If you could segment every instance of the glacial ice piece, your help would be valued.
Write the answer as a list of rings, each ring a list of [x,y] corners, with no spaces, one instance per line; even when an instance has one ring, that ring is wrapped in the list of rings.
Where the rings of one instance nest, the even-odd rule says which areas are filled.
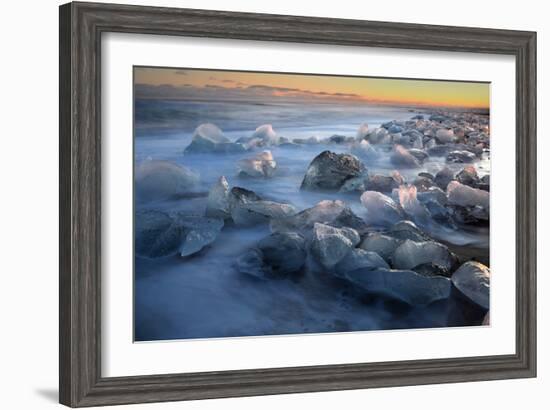
[[[451,280],[455,288],[457,289],[471,301],[484,309],[489,310],[490,304],[489,292],[490,290],[490,271],[488,267],[478,262],[468,261],[461,266],[457,271],[453,273]]]
[[[448,184],[447,191],[448,202],[451,204],[467,207],[473,207],[480,206],[484,211],[489,211],[490,201],[490,196],[489,192],[480,189],[474,188],[464,185],[457,181],[452,181]]]
[[[351,149],[351,153],[355,155],[360,158],[371,161],[380,158],[380,153],[366,140],[361,140],[360,142],[356,142]]]
[[[318,137],[316,136],[312,136],[306,139],[302,138],[295,138],[292,140],[294,144],[301,145],[315,145],[319,143],[320,142]]]
[[[468,151],[462,150],[460,150],[450,151],[446,158],[446,161],[450,163],[471,163],[475,161],[477,156],[473,153]]]
[[[309,165],[301,185],[301,190],[309,190],[336,191],[340,189],[346,181],[352,178],[360,176],[366,172],[366,168],[358,158],[349,154],[337,154],[330,151],[324,151],[315,157]]]
[[[264,200],[252,191],[239,187],[235,187],[231,189],[229,196],[229,209],[233,220],[236,225],[246,226],[250,226],[269,222],[270,219],[282,219],[295,214],[297,210],[291,205]]]
[[[436,186],[433,186],[421,192],[417,192],[416,196],[421,203],[425,204],[431,202],[437,202],[442,205],[445,205],[447,202],[447,194],[440,188]]]
[[[449,143],[455,142],[456,138],[452,129],[448,129],[440,128],[442,129],[438,129],[435,136],[442,144]]]
[[[406,213],[417,223],[424,226],[428,225],[430,222],[430,215],[427,209],[422,203],[418,201],[417,196],[417,190],[416,186],[412,185],[409,186],[405,185],[401,185],[399,188],[399,201],[401,206]]]
[[[360,125],[358,130],[357,132],[356,139],[359,141],[364,140],[367,136],[369,132],[368,124],[366,123],[364,123]]]
[[[285,231],[304,230],[311,229],[316,222],[327,224],[331,223],[348,207],[342,200],[322,200],[314,206],[306,209],[293,216],[276,221],[272,221],[272,225],[271,227],[273,231]]]
[[[264,238],[258,242],[258,248],[262,252],[263,258],[263,263],[269,266],[272,272],[276,274],[289,274],[300,270],[303,266],[307,256],[305,239],[300,234],[292,232],[287,232],[283,233],[274,233]]]
[[[270,274],[269,270],[266,271],[263,261],[263,255],[260,250],[255,248],[251,248],[246,251],[236,260],[235,267],[238,272],[242,273],[261,279],[266,279]]]
[[[327,225],[319,223],[315,223],[313,229],[313,236],[311,248],[313,254],[323,267],[331,269],[349,253],[360,241],[360,236],[356,231],[350,228],[337,228]]]
[[[420,265],[431,263],[448,271],[451,269],[456,260],[449,250],[445,245],[432,241],[420,242],[416,242],[409,240],[405,240],[394,252],[392,259],[394,267],[400,269],[409,269],[413,270]]]
[[[230,143],[230,141],[216,125],[209,123],[205,123],[200,125],[195,129],[191,143],[185,150],[186,153],[198,153],[213,152],[217,151],[217,144]]]
[[[135,177],[136,189],[136,193],[138,200],[149,201],[167,199],[183,194],[187,193],[196,186],[199,181],[199,175],[185,167],[169,161],[153,160],[145,160],[136,167]]]
[[[173,219],[167,214],[161,211],[149,210],[137,211],[135,217],[135,250],[136,254],[143,257],[154,258],[175,254],[182,241],[184,233],[181,229],[173,226]]]
[[[339,191],[342,192],[361,192],[365,191],[365,180],[367,180],[363,177],[353,177],[355,178],[348,179],[342,186]]]
[[[329,223],[330,225],[338,228],[347,227],[351,228],[355,230],[360,234],[364,234],[369,230],[369,226],[363,219],[358,216],[347,206],[333,221]]]
[[[416,148],[410,148],[407,152],[415,158],[416,158],[419,163],[422,164],[429,156],[426,151]]]
[[[273,128],[271,124],[265,124],[258,127],[252,135],[252,139],[258,139],[263,142],[262,146],[266,146],[277,145],[279,142],[279,138]]]
[[[389,176],[376,174],[374,175],[369,175],[365,180],[365,185],[364,183],[365,190],[382,192],[385,193],[391,193],[393,189],[399,188],[399,185],[403,183],[403,179],[399,173],[396,171]]]
[[[264,200],[257,200],[259,201],[243,202],[232,202],[230,207],[232,219],[236,225],[245,226],[250,226],[264,223],[268,223],[272,219],[282,219],[295,214],[297,211],[295,207],[291,205]]]
[[[339,262],[338,262],[334,268],[335,272],[340,276],[345,275],[344,273],[363,268],[373,269],[382,268],[389,269],[390,267],[382,257],[376,253],[371,251],[367,251],[363,249],[354,248]]]
[[[429,118],[430,121],[440,122],[440,123],[445,121],[449,119],[448,118],[446,115],[440,114],[431,114]]]
[[[364,268],[352,271],[346,273],[346,278],[351,282],[368,292],[381,294],[385,296],[399,300],[413,306],[420,305],[427,305],[435,301],[448,298],[450,293],[450,280],[442,276],[424,276],[410,270],[378,269],[373,269]]]
[[[468,165],[461,171],[456,175],[456,180],[462,184],[467,185],[471,187],[477,188],[480,181],[475,166]]]
[[[402,136],[405,140],[405,144],[409,147],[411,147],[417,149],[422,149],[423,147],[423,143],[424,135],[419,131],[415,129],[409,129],[407,130],[402,132]]]
[[[365,134],[364,139],[365,139],[372,144],[380,144],[389,142],[390,138],[390,136],[388,132],[385,128],[381,127],[382,128],[376,128],[372,130],[370,130]]]
[[[146,257],[154,258],[172,255],[178,252],[183,256],[187,256],[197,252],[214,241],[222,229],[224,224],[222,220],[195,216],[179,215],[171,216],[159,211],[148,210],[136,212],[135,243],[136,254]]]
[[[403,131],[403,127],[400,126],[396,124],[394,124],[388,128],[388,132],[392,134],[395,134],[400,133]]]
[[[198,252],[208,245],[214,242],[224,226],[223,220],[218,219],[188,216],[177,218],[177,223],[187,231],[185,238],[179,249],[180,256],[185,257]]]
[[[268,178],[272,177],[276,169],[277,165],[270,150],[266,150],[258,154],[254,157],[240,160],[238,163],[239,175],[246,176],[254,178]]]
[[[335,134],[330,137],[329,136],[328,142],[334,144],[343,144],[347,142],[347,138],[346,137],[342,135]]]
[[[390,162],[397,167],[408,168],[416,168],[420,167],[420,163],[417,158],[410,153],[407,149],[400,145],[395,145],[394,150],[390,158]]]
[[[216,184],[210,189],[207,200],[206,213],[206,217],[212,217],[216,218],[227,219],[230,217],[229,204],[229,186],[227,181],[225,177],[221,176]]]
[[[373,191],[366,191],[361,195],[360,199],[363,205],[366,209],[366,216],[365,218],[366,222],[377,226],[392,224],[404,218],[403,210],[397,205],[393,199],[379,192]]]
[[[449,223],[448,218],[448,209],[445,207],[447,203],[447,197],[445,192],[438,187],[433,186],[429,188],[425,191],[417,193],[417,197],[420,202],[422,202],[434,219],[439,222],[444,223]]]
[[[374,252],[381,256],[385,261],[389,261],[395,250],[403,241],[399,239],[380,233],[372,233],[367,236],[359,246],[363,250]]]
[[[439,171],[435,176],[434,182],[443,190],[446,190],[449,183],[455,179],[455,176],[453,171],[447,167],[445,167]]]
[[[415,179],[412,184],[417,188],[418,192],[422,192],[426,191],[431,188],[435,185],[434,179],[419,175]]]
[[[414,222],[407,220],[401,220],[391,226],[389,230],[385,233],[388,235],[401,240],[410,240],[418,242],[426,241],[431,240],[423,231],[416,226]]]

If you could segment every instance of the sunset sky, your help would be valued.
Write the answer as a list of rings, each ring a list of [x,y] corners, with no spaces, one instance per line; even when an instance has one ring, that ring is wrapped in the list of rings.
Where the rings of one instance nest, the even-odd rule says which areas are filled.
[[[237,100],[312,101],[356,101],[412,105],[478,108],[488,108],[490,99],[490,87],[488,83],[457,82],[425,80],[413,80],[315,75],[287,74],[252,72],[188,69],[134,67],[136,98],[194,99],[199,100]]]

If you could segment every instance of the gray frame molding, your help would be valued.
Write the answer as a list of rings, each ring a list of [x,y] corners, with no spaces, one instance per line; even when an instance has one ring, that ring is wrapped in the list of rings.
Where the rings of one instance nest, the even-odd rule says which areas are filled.
[[[87,3],[70,3],[60,7],[60,355],[60,403],[74,407],[334,390],[532,377],[536,374],[536,33],[532,32],[273,15]],[[101,377],[100,361],[101,349],[100,338],[101,184],[100,81],[101,35],[105,32],[118,32],[359,46],[504,54],[516,57],[517,157],[516,203],[517,249],[516,281],[517,285],[516,353],[510,355],[320,366],[107,378]]]

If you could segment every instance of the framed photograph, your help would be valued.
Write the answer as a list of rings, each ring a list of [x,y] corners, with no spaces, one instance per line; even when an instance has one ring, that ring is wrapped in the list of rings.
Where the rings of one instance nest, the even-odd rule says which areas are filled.
[[[73,407],[536,377],[536,33],[519,31],[71,2],[60,7],[60,403]]]

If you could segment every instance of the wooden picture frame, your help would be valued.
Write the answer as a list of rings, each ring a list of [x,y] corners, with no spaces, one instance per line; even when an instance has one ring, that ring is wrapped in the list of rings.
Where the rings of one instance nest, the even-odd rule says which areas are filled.
[[[321,391],[532,377],[536,374],[536,33],[532,32],[304,17],[75,2],[60,6],[60,326],[60,403],[74,407]],[[246,370],[107,378],[101,376],[101,303],[101,114],[100,94],[101,35],[108,32],[140,33],[162,35],[204,37],[425,50],[434,50],[513,55],[516,60],[516,145],[517,149],[516,180],[517,197],[515,222],[517,227],[516,302],[516,354],[493,356]]]

